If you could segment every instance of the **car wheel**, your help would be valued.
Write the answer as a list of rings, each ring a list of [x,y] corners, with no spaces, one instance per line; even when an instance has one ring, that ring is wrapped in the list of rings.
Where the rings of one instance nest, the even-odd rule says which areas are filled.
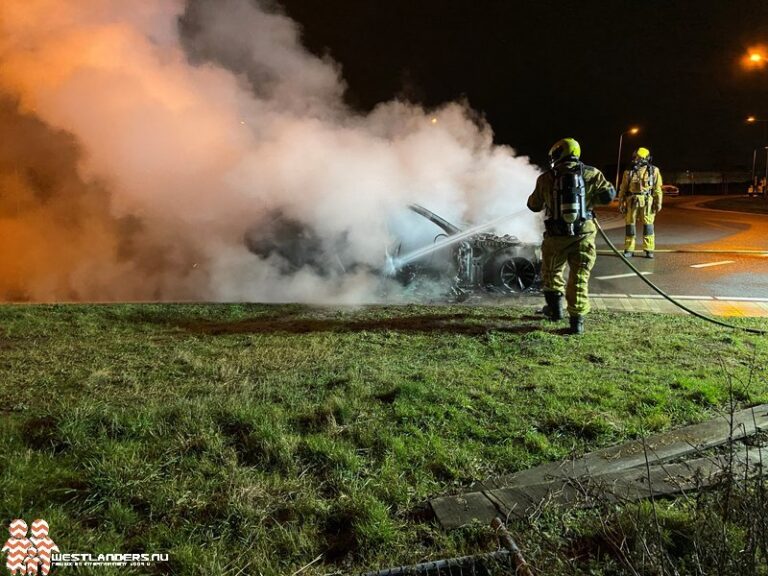
[[[501,261],[495,271],[493,280],[495,285],[504,290],[510,292],[523,292],[532,287],[536,279],[536,269],[534,265],[530,260],[520,257],[514,257]]]

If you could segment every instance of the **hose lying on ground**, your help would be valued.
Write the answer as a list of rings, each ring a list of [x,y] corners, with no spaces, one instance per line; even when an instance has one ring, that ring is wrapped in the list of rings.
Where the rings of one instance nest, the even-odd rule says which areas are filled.
[[[608,245],[613,253],[623,260],[632,271],[644,282],[657,293],[676,306],[696,317],[714,324],[733,329],[755,334],[764,335],[768,334],[768,331],[754,328],[744,327],[738,326],[724,322],[700,313],[688,307],[671,297],[644,276],[615,246],[609,239],[595,217],[594,221],[602,237]]]

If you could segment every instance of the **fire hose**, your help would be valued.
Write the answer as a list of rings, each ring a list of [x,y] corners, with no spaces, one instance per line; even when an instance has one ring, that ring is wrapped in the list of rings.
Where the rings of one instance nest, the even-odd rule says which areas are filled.
[[[642,274],[615,246],[610,240],[595,217],[594,221],[600,234],[611,250],[615,254],[647,285],[653,290],[665,299],[686,312],[700,319],[720,326],[736,330],[741,330],[753,334],[764,335],[768,334],[768,331],[754,328],[739,326],[727,323],[698,312],[671,297]]]

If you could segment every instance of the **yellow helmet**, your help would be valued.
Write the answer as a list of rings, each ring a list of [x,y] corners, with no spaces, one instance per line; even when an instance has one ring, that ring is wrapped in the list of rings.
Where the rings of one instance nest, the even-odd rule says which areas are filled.
[[[580,157],[581,151],[579,143],[574,138],[564,138],[555,143],[551,148],[549,152],[549,159],[552,166],[561,161],[568,159],[577,159]]]
[[[650,150],[644,147],[640,147],[635,151],[634,155],[634,159],[640,161],[650,161]]]

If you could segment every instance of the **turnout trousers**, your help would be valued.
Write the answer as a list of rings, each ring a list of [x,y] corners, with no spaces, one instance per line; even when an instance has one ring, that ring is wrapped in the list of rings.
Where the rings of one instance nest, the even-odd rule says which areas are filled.
[[[655,235],[654,224],[656,215],[653,211],[653,198],[649,195],[639,194],[629,196],[626,200],[625,225],[625,241],[624,250],[630,252],[635,251],[636,237],[636,220],[640,214],[643,226],[643,250],[654,252],[655,246]]]
[[[565,292],[568,314],[572,316],[588,314],[590,308],[588,293],[588,286],[590,274],[596,259],[596,250],[595,245],[596,231],[592,231],[574,236],[545,236],[542,245],[542,281],[544,290],[561,294]],[[569,268],[567,285],[564,276],[566,263]]]

